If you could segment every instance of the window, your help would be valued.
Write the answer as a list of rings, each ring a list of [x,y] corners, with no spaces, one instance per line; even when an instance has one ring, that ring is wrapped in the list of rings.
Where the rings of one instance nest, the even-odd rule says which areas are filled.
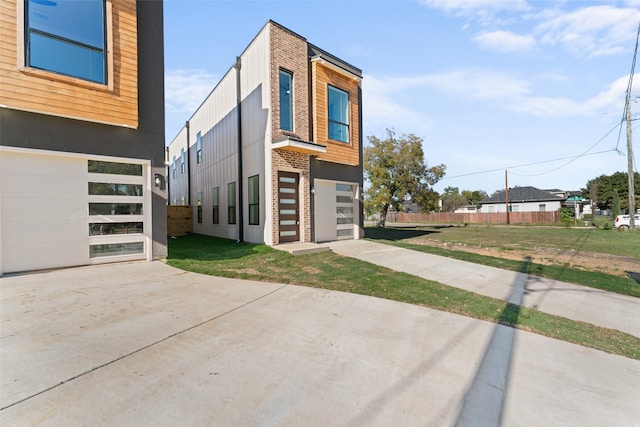
[[[197,132],[196,143],[196,150],[197,164],[201,163],[202,159],[202,143],[201,132]]]
[[[328,137],[331,139],[348,143],[349,141],[349,110],[348,106],[349,102],[349,93],[329,85],[328,88]]]
[[[102,161],[92,160],[88,160],[88,172],[91,173],[114,174],[119,175],[142,176],[142,164],[134,164]]]
[[[539,204],[539,211],[541,212],[545,212],[546,210],[546,204]]]
[[[51,1],[27,0],[25,4],[25,65],[31,67],[49,71],[102,84],[107,83],[107,60],[105,14],[106,9],[105,0],[86,0],[82,1],[62,0]]]
[[[219,187],[214,187],[212,190],[212,203],[213,207],[212,212],[213,224],[219,224]]]
[[[184,174],[185,170],[185,154],[184,149],[181,149],[180,161],[181,163],[181,174]]]
[[[249,216],[249,225],[259,225],[260,221],[260,216],[259,201],[260,197],[259,184],[259,175],[254,175],[256,176],[249,177],[248,182]]]
[[[236,195],[235,182],[228,183],[228,224],[236,224]]]
[[[105,183],[97,182],[88,182],[88,195],[93,195],[125,196],[142,196],[142,192],[143,186],[136,184]]]
[[[173,156],[172,170],[173,178],[174,179],[178,178],[177,177],[177,161],[175,156]]]
[[[280,129],[288,131],[292,131],[293,129],[292,82],[292,74],[281,69],[279,74],[280,118]]]
[[[197,192],[197,221],[198,223],[202,223],[203,221],[202,216],[202,197],[203,193],[201,192]]]

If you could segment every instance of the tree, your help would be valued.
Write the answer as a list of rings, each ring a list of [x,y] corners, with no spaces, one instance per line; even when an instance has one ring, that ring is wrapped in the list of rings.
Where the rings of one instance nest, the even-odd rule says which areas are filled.
[[[614,218],[620,214],[620,209],[621,205],[619,196],[617,190],[614,190],[611,205],[611,213]]]
[[[481,190],[469,191],[471,190],[463,190],[461,194],[466,200],[466,204],[471,205],[477,205],[481,201],[488,197],[488,195],[485,191]]]
[[[442,204],[442,212],[452,212],[456,209],[463,206],[467,205],[467,200],[464,196],[459,193],[458,187],[452,187],[450,186],[445,188],[441,196]],[[463,190],[463,192],[467,190]]]
[[[613,208],[614,193],[617,191],[620,205],[619,207],[624,209],[628,212],[634,209],[630,210],[628,204],[628,191],[629,193],[628,173],[617,172],[612,175],[602,175],[587,182],[586,187],[582,189],[583,197],[590,197],[595,204],[600,209],[609,209]],[[635,191],[636,209],[640,207],[640,173],[634,173],[634,183]]]
[[[444,176],[446,166],[440,165],[428,168],[424,161],[424,155],[422,145],[423,139],[412,134],[402,136],[398,138],[393,130],[387,129],[386,138],[382,139],[375,136],[368,136],[369,144],[364,150],[364,173],[369,185],[365,192],[365,210],[368,215],[379,214],[378,226],[384,227],[387,213],[390,207],[400,211],[403,202],[410,199],[420,207],[421,211],[427,211],[436,210],[438,195],[431,187]]]

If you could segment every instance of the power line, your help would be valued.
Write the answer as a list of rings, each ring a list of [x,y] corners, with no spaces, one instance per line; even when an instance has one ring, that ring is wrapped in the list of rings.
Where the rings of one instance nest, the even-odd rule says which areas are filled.
[[[610,152],[616,152],[621,155],[621,153],[617,148],[591,153],[588,152],[599,144],[610,134],[622,124],[618,123],[596,142],[579,155],[559,158],[511,166],[498,168],[482,171],[472,172],[470,173],[443,177],[442,180],[457,178],[501,171],[508,169],[508,170],[535,165],[555,162],[565,160],[570,160],[570,161],[560,166],[549,171],[533,175],[519,175],[522,176],[538,176],[553,172],[561,168],[566,166],[579,158],[592,155],[597,155]]]

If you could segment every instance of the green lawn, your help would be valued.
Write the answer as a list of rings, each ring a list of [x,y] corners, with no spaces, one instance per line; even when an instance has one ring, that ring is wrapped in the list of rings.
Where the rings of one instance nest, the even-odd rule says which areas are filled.
[[[517,249],[525,251],[537,247],[543,247],[556,251],[572,251],[595,254],[606,254],[630,257],[638,260],[638,269],[635,273],[640,273],[640,232],[620,232],[609,230],[526,227],[449,227],[420,226],[410,227],[365,228],[365,238],[405,248],[495,267],[517,271],[520,267],[521,261],[476,254],[459,250],[453,250],[419,244],[421,239],[429,239],[443,242],[495,248],[505,251]],[[630,277],[620,277],[599,272],[587,271],[566,266],[550,265],[531,263],[530,274],[640,298],[640,284]]]
[[[300,285],[366,295],[420,305],[506,325],[640,360],[640,339],[622,332],[575,321],[510,304],[503,301],[427,280],[328,252],[295,257],[285,252],[275,250],[267,246],[240,243],[230,240],[198,235],[190,235],[169,240],[169,251],[168,264],[188,271],[219,276]]]

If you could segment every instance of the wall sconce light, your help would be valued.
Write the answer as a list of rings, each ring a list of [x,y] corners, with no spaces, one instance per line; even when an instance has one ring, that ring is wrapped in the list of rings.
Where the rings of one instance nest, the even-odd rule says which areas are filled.
[[[161,188],[162,186],[162,175],[160,174],[155,174],[154,181],[155,187]]]

